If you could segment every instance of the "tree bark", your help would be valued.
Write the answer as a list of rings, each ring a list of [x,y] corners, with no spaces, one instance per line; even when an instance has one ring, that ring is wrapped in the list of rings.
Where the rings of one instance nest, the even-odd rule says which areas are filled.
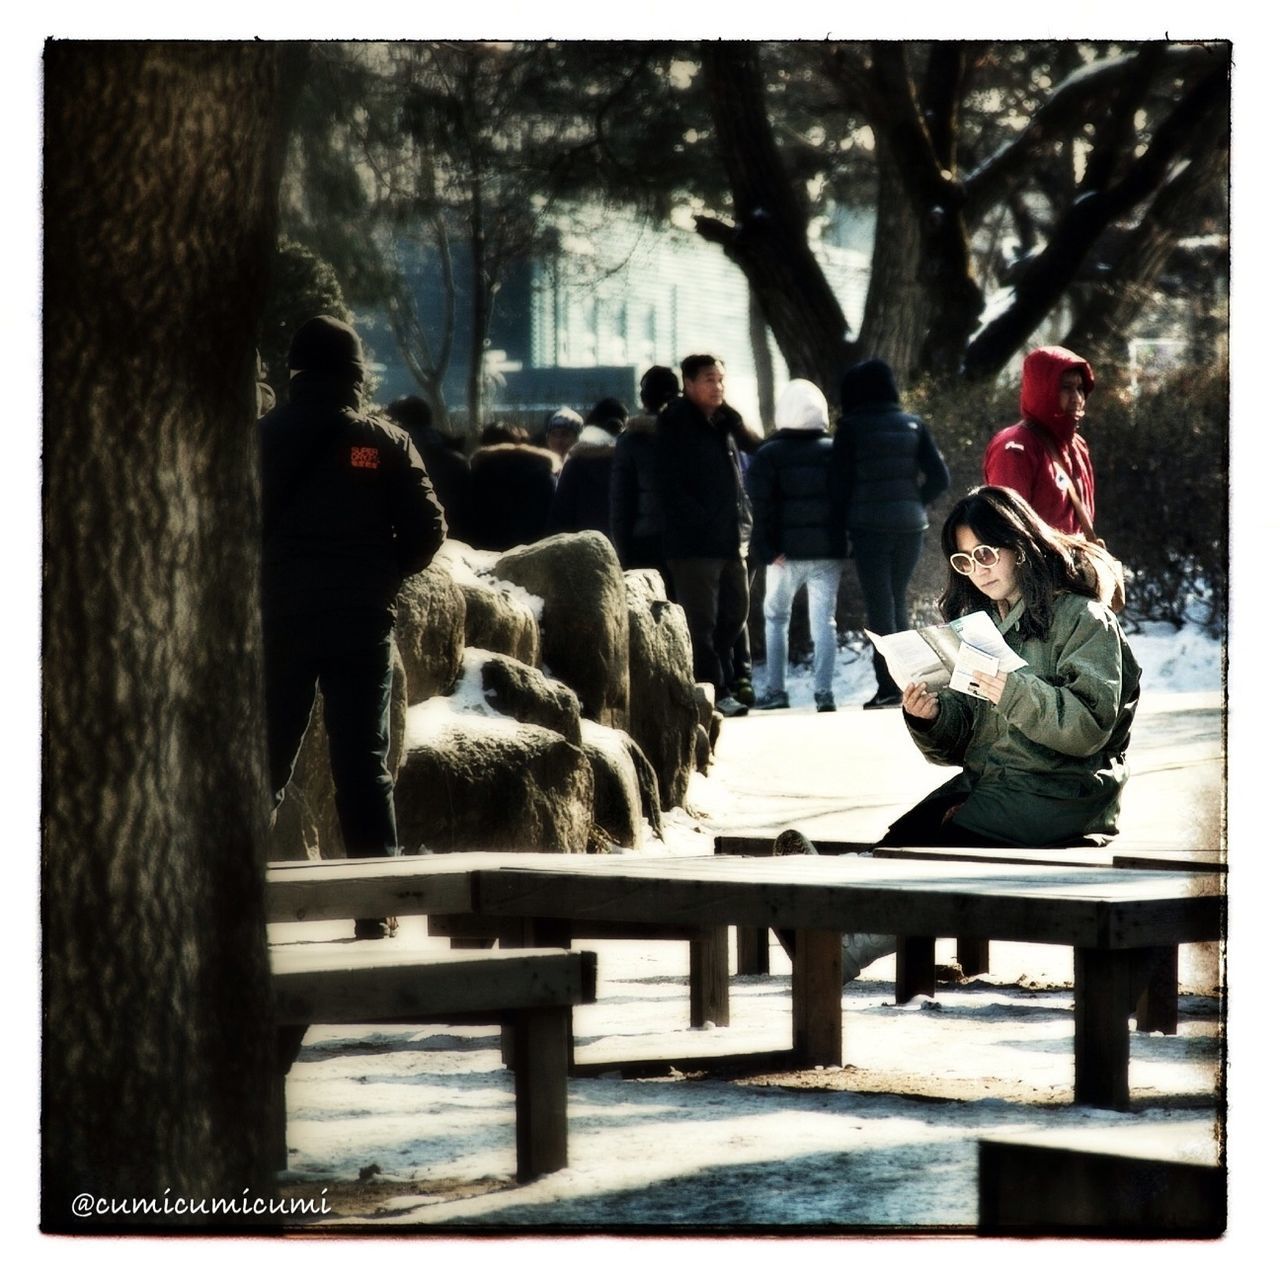
[[[164,1199],[254,1196],[271,1187],[266,1149],[274,1042],[262,896],[267,805],[258,626],[258,509],[253,344],[275,232],[275,201],[283,149],[282,92],[299,55],[273,45],[50,42],[45,55],[43,961],[42,1223],[49,1230],[185,1230],[223,1221],[245,1231],[253,1216],[163,1210]],[[126,1203],[81,1217],[70,1202],[76,1196],[157,1199],[156,1213]]]
[[[875,233],[871,269],[858,345],[864,358],[877,357],[885,360],[901,378],[916,372],[927,316],[927,302],[921,284],[921,240],[919,223],[906,205],[906,194],[894,160],[885,152],[880,153],[877,166],[879,179]]]
[[[1091,287],[1063,342],[1071,350],[1087,352],[1095,363],[1124,363],[1129,333],[1146,307],[1173,252],[1196,211],[1203,203],[1205,189],[1220,180],[1227,166],[1227,146],[1224,138],[1193,149],[1186,167],[1157,194],[1141,224],[1128,233],[1123,248],[1097,285]]]
[[[749,334],[757,385],[757,401],[762,427],[765,434],[771,433],[774,425],[776,402],[774,370],[768,338],[768,328],[762,308],[753,294],[749,294],[748,307],[748,320]]]
[[[1158,192],[1169,179],[1169,170],[1179,156],[1187,153],[1187,142],[1207,120],[1215,121],[1227,108],[1229,93],[1226,63],[1205,75],[1183,95],[1169,115],[1155,131],[1147,148],[1109,188],[1081,193],[1058,224],[1046,246],[1028,268],[1018,286],[1014,302],[972,339],[965,358],[965,375],[975,380],[993,376],[1007,363],[1066,292],[1102,231]]]
[[[694,223],[700,235],[719,246],[743,270],[793,378],[808,378],[830,394],[837,390],[840,375],[857,350],[845,316],[808,243],[808,212],[793,187],[770,130],[757,51],[749,44],[714,43],[705,45],[703,65],[719,150],[733,197],[735,225],[700,216]]]

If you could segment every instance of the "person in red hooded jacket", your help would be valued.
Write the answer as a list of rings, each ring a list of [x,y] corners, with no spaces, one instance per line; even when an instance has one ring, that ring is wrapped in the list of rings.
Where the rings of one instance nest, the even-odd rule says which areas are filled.
[[[994,434],[984,454],[984,480],[987,485],[1004,486],[1020,494],[1046,523],[1063,533],[1085,533],[1071,496],[1069,478],[1091,522],[1094,518],[1095,484],[1089,449],[1078,429],[1084,416],[1086,399],[1095,382],[1089,362],[1064,347],[1048,346],[1031,351],[1024,360],[1020,405],[1023,420]]]

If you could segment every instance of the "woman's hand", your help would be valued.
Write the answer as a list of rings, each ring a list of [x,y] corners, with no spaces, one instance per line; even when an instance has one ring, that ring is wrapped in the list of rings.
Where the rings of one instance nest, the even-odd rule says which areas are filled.
[[[912,682],[907,685],[903,694],[903,708],[906,713],[918,719],[929,721],[936,720],[940,711],[939,700],[936,694],[930,692],[924,683]]]
[[[972,683],[977,686],[978,691],[993,704],[999,704],[1007,681],[1007,673],[998,672],[993,675],[979,672],[974,672],[972,679]]]

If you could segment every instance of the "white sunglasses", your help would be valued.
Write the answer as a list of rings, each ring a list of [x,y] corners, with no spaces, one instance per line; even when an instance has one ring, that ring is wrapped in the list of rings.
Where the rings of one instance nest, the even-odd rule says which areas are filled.
[[[957,551],[949,556],[950,566],[958,573],[967,576],[972,574],[976,566],[991,567],[997,563],[1001,549],[982,544],[973,548],[972,552]]]

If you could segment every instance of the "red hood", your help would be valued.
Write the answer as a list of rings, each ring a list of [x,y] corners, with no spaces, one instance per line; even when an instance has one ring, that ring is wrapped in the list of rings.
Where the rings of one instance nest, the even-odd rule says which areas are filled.
[[[1020,411],[1024,419],[1032,420],[1049,429],[1054,436],[1065,442],[1075,431],[1076,423],[1072,415],[1061,412],[1058,399],[1061,377],[1066,370],[1077,369],[1082,375],[1086,398],[1094,386],[1094,375],[1088,362],[1064,347],[1051,346],[1035,349],[1026,356],[1023,367]]]

